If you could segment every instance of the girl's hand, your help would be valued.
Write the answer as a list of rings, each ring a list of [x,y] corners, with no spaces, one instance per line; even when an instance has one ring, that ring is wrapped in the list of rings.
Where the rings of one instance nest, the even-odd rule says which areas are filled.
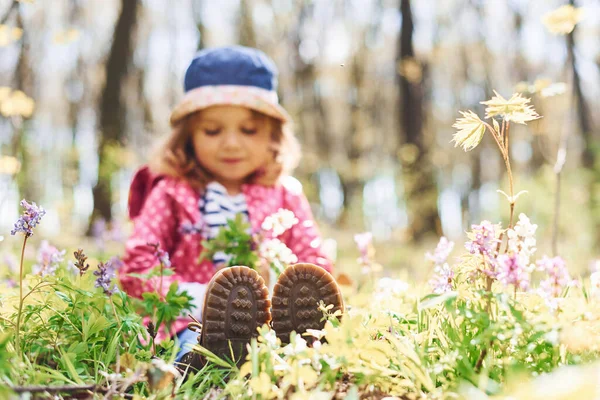
[[[274,186],[277,182],[282,172],[283,168],[282,164],[279,159],[279,149],[274,144],[271,150],[272,157],[268,160],[266,164],[257,171],[253,180],[253,183],[265,186]]]

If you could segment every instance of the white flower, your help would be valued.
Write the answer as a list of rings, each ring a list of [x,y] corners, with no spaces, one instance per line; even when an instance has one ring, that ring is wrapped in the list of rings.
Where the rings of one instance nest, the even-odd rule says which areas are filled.
[[[310,336],[311,336],[317,339],[318,340],[322,339],[326,334],[327,333],[325,330],[307,329],[306,328],[306,333]]]
[[[265,335],[262,337],[264,338],[266,343],[272,348],[278,348],[279,346],[278,342],[277,341],[277,337],[275,331],[271,329],[269,329]]]
[[[394,296],[398,297],[407,291],[409,286],[408,283],[403,281],[399,279],[394,279],[387,277],[385,277],[378,280],[376,286],[374,297],[375,300],[380,301],[390,300],[390,298]]]
[[[271,263],[278,261],[283,264],[292,264],[297,262],[298,260],[297,256],[282,242],[278,239],[267,239],[260,244],[259,251],[260,257]]]
[[[291,356],[296,355],[303,352],[307,349],[307,344],[306,340],[302,338],[298,333],[295,337],[294,343],[291,343],[285,346],[283,349],[284,354]]]
[[[67,271],[72,274],[75,275],[79,275],[80,273],[79,269],[78,269],[72,261],[68,261],[67,267]]]
[[[385,292],[397,295],[397,294],[401,294],[407,291],[409,287],[408,283],[399,279],[394,279],[385,277],[378,280],[377,285],[377,291]]]
[[[294,225],[299,222],[292,211],[285,209],[279,209],[276,213],[266,217],[261,226],[262,229],[266,231],[272,231],[274,237],[278,237]]]
[[[513,229],[509,229],[507,232],[508,240],[508,249],[518,255],[521,265],[530,265],[530,260],[536,251],[536,241],[535,234],[538,226],[531,223],[529,218],[525,214],[521,213],[519,216],[519,220]]]

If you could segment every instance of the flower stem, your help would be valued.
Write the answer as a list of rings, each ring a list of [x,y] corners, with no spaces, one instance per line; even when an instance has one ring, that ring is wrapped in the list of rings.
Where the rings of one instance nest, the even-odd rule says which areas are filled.
[[[20,325],[21,317],[23,306],[23,271],[24,253],[29,235],[25,234],[24,240],[21,253],[20,267],[19,288],[19,305],[17,317],[16,328],[15,327],[16,333],[16,348],[17,354],[21,355],[20,340]]]
[[[513,221],[515,204],[514,193],[514,181],[510,162],[509,139],[509,132],[510,124],[507,120],[503,125],[505,141],[504,143],[505,147],[504,156],[504,160],[506,165],[509,182],[509,194],[511,199],[510,202],[510,211],[509,228],[513,228]]]
[[[160,287],[160,292],[159,296],[161,300],[164,300],[163,295],[163,264],[161,260],[160,265]]]
[[[120,327],[122,324],[120,318],[119,318],[117,313],[116,308],[113,301],[111,296],[108,296],[109,300],[111,304],[114,315]]]
[[[514,194],[514,182],[510,160],[509,143],[509,134],[510,122],[503,120],[501,130],[500,132],[496,132],[489,124],[484,123],[491,132],[498,146],[505,164],[509,181],[510,211],[509,228],[512,228],[513,223],[515,203]]]
[[[153,308],[153,312],[152,321],[154,325],[155,332],[158,332],[159,328],[158,324],[156,320],[156,311],[157,313],[156,305],[154,305]],[[156,350],[155,337],[151,337],[152,343],[152,355],[155,356],[156,356]]]

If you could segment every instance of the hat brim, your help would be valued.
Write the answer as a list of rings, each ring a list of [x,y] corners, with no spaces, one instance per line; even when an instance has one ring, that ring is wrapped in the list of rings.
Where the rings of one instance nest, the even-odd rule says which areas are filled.
[[[205,86],[194,89],[187,92],[171,113],[170,122],[172,127],[189,115],[200,110],[213,106],[220,105],[229,105],[242,106],[259,112],[266,115],[280,120],[285,123],[292,121],[289,115],[278,102],[276,93],[256,87],[248,86],[224,85],[217,86]]]

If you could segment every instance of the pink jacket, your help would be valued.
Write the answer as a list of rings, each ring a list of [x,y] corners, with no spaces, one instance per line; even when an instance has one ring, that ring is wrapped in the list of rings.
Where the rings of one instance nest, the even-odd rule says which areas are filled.
[[[163,278],[163,290],[165,294],[172,282],[188,282],[207,283],[216,271],[211,261],[197,262],[202,249],[201,243],[203,239],[199,233],[181,233],[181,226],[188,223],[195,224],[201,221],[202,217],[198,205],[200,194],[184,181],[169,177],[142,180],[149,186],[143,188],[139,188],[139,179],[134,178],[130,200],[130,213],[134,222],[134,231],[126,243],[126,252],[123,259],[124,264],[118,273],[123,290],[132,296],[139,297],[146,291],[154,291],[159,278],[144,282],[127,275],[131,273],[144,273],[159,264],[153,249],[148,243],[159,243],[160,247],[169,253],[174,274]],[[281,185],[270,187],[249,184],[242,187],[246,199],[252,230],[258,231],[264,219],[281,208],[293,211],[299,221],[279,238],[294,252],[300,262],[310,262],[321,266],[331,273],[333,265],[320,250],[321,242],[319,231],[314,221],[308,201],[300,189],[295,190],[287,185]],[[180,318],[172,328],[178,332],[186,327],[190,319]],[[144,192],[149,193],[143,200]]]

